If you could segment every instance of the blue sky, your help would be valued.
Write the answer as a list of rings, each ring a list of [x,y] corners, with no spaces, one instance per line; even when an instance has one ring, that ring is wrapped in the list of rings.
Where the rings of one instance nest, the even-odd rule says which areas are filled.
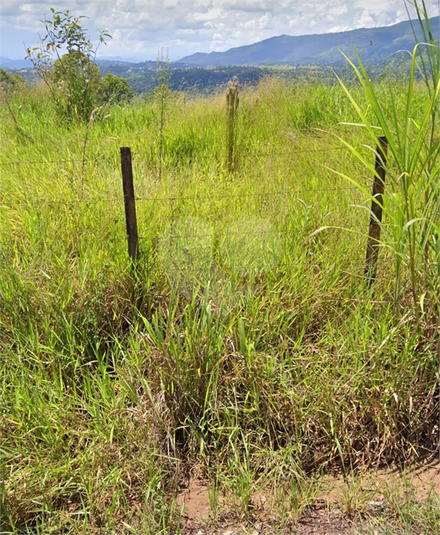
[[[39,36],[44,35],[44,25],[40,22],[51,15],[50,8],[60,11],[70,10],[71,14],[88,16],[82,23],[92,40],[96,38],[100,29],[107,29],[113,38],[107,45],[100,48],[98,56],[129,58],[138,61],[155,60],[162,49],[172,61],[195,52],[223,51],[233,47],[249,44],[282,34],[297,35],[342,31],[365,27],[387,26],[408,19],[404,0],[192,0],[62,0],[49,4],[40,0],[25,3],[21,0],[2,0],[0,8],[0,29],[1,39],[0,56],[21,60],[25,54],[25,45],[37,45]],[[432,17],[439,15],[439,0],[427,0],[426,4]],[[412,13],[411,2],[405,2]]]

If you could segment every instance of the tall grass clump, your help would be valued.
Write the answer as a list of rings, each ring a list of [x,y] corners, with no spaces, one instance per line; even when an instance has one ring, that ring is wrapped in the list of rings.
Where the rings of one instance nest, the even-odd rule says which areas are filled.
[[[2,195],[1,218],[2,367],[1,460],[2,533],[190,533],[176,497],[193,477],[203,479],[220,514],[226,505],[233,521],[253,520],[260,513],[254,496],[263,490],[276,498],[276,513],[283,522],[294,521],[315,497],[321,473],[404,462],[435,454],[438,401],[433,340],[422,339],[424,324],[415,322],[413,306],[407,307],[411,279],[407,248],[400,254],[401,268],[397,295],[389,266],[380,271],[373,291],[363,285],[365,248],[369,211],[352,209],[368,198],[375,156],[369,148],[383,132],[363,90],[350,86],[322,87],[304,80],[300,85],[274,78],[240,90],[240,112],[236,117],[236,164],[232,181],[225,164],[225,95],[198,97],[171,93],[163,109],[156,97],[107,108],[107,119],[86,124],[60,122],[53,103],[40,87],[16,90],[0,108]],[[127,251],[119,147],[131,146],[140,244],[135,294]],[[404,193],[394,155],[388,166],[382,252],[389,260],[400,236],[391,217]],[[427,89],[414,80],[411,130],[416,138],[425,112]],[[424,262],[434,261],[432,237],[416,248],[416,281],[422,280]],[[435,280],[418,298],[420,320],[431,314]],[[372,89],[390,113],[388,86],[385,81]],[[406,111],[408,96],[395,84],[394,109]],[[371,125],[359,131],[341,124],[357,122],[358,108]],[[397,148],[397,130],[390,125],[387,135]],[[424,213],[425,205],[417,198],[414,207]],[[402,226],[406,226],[406,206],[401,207]],[[162,177],[157,181],[159,150]],[[356,188],[342,177],[356,178]],[[420,141],[426,161],[430,152]],[[416,220],[414,228],[429,228]],[[345,147],[334,138],[344,136]],[[415,187],[409,182],[409,200]],[[420,163],[418,173],[427,176]]]
[[[440,130],[439,125],[440,57],[438,42],[433,34],[425,2],[415,3],[419,24],[425,41],[417,43],[410,57],[411,62],[403,100],[396,99],[392,86],[380,89],[371,82],[366,68],[357,55],[357,65],[347,58],[357,77],[367,101],[367,106],[361,105],[350,88],[340,81],[345,92],[361,120],[356,126],[367,131],[371,142],[369,146],[372,152],[380,136],[385,136],[388,143],[390,159],[386,167],[387,174],[383,207],[385,220],[382,227],[383,238],[380,244],[393,259],[395,272],[394,297],[396,305],[405,301],[405,296],[410,295],[414,316],[419,319],[426,314],[430,322],[438,309],[440,241],[439,237],[440,197]],[[366,156],[352,146],[352,153],[374,174],[371,155]],[[368,193],[357,181],[347,177],[352,182]],[[413,27],[416,40],[418,32]]]

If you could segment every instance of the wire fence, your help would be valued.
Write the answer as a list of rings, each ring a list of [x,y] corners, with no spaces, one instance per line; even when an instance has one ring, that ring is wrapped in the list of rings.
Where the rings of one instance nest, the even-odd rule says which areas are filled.
[[[335,193],[343,191],[355,191],[359,189],[354,186],[334,186],[330,188],[321,187],[317,188],[294,188],[256,192],[249,192],[231,193],[227,189],[223,192],[214,194],[206,195],[199,194],[187,195],[176,194],[164,196],[142,196],[136,195],[135,202],[163,202],[186,201],[202,201],[228,199],[237,199],[256,198],[261,197],[266,198],[286,195],[290,196],[308,193],[317,193],[330,192]],[[108,160],[108,157],[98,157],[91,160],[79,158],[58,159],[52,160],[47,159],[37,160],[17,160],[6,162],[0,162],[0,167],[31,165],[74,164],[79,164],[83,165],[91,161],[95,163],[105,159]],[[66,200],[38,198],[32,200],[32,203],[61,205],[98,203],[121,203],[121,196],[113,197],[100,197],[92,197]],[[346,151],[346,147],[333,147],[330,149],[305,149],[276,152],[253,152],[243,155],[247,157],[261,156],[268,157],[280,156],[317,153],[321,154],[336,151]],[[130,152],[133,157],[144,156],[151,156],[151,152],[141,151]]]
[[[250,158],[260,156],[271,158],[281,156],[297,156],[303,154],[329,154],[335,152],[346,152],[349,150],[344,146],[334,146],[323,148],[312,148],[308,149],[300,148],[294,146],[290,150],[274,151],[251,150],[245,149],[240,152],[240,158]],[[3,162],[0,161],[0,167],[27,165],[73,164],[81,164],[93,162],[103,161],[111,157],[119,158],[114,154],[108,154],[104,156],[98,156],[94,158],[86,157],[69,158],[43,159],[36,159],[26,160],[20,159]],[[133,157],[145,156],[151,159],[152,151],[130,151]]]
[[[330,193],[336,196],[342,192],[359,191],[358,187],[351,185],[324,187],[297,187],[258,191],[231,191],[227,185],[224,191],[217,191],[213,193],[199,193],[173,192],[168,195],[157,195],[155,191],[150,195],[134,195],[134,189],[132,157],[139,158],[146,155],[151,156],[151,152],[140,151],[132,153],[130,147],[121,148],[121,165],[124,194],[119,196],[93,195],[92,197],[72,199],[49,199],[45,198],[33,199],[29,203],[51,206],[63,206],[83,205],[92,206],[98,204],[125,204],[126,232],[131,260],[135,260],[139,251],[139,241],[151,239],[143,233],[138,236],[136,213],[136,203],[170,203],[171,209],[169,232],[157,237],[157,245],[190,239],[192,248],[197,241],[213,239],[215,233],[209,229],[207,233],[203,223],[199,229],[181,227],[177,233],[174,225],[179,216],[172,203],[196,202],[200,204],[204,202],[235,199],[242,201],[249,199],[260,199],[264,201],[277,198],[291,198],[308,194],[320,195]],[[304,225],[300,226],[289,225],[284,229],[272,225],[268,228],[262,228],[258,223],[256,228],[228,228],[228,238],[238,237],[263,240],[271,236],[281,237],[304,230]],[[0,167],[31,165],[42,165],[79,164],[84,167],[86,163],[92,162],[96,164],[101,158],[88,159],[82,158],[61,158],[52,160],[46,159],[18,160],[0,163]],[[319,148],[274,152],[258,151],[243,155],[247,157],[257,157],[296,156],[300,153],[310,154],[317,153],[321,155],[335,151],[347,151],[345,147]],[[321,228],[337,228],[354,232],[359,231],[353,222],[350,226],[345,217],[344,225],[328,222]],[[378,240],[377,227],[373,243],[369,242],[369,247],[373,249],[373,265],[377,261],[376,254]],[[124,170],[124,159],[122,153],[127,148],[126,170]],[[379,158],[383,159],[383,154],[376,153],[376,167]],[[126,189],[127,183],[131,191],[127,194]],[[309,208],[305,202],[301,201],[306,209]],[[152,186],[157,186],[157,182],[152,181]],[[314,230],[307,229],[310,235]],[[108,161],[108,155],[102,159]],[[370,231],[372,223],[370,219]],[[380,203],[376,203],[376,208]]]
[[[280,196],[290,196],[301,195],[305,193],[317,193],[330,192],[335,193],[343,191],[359,191],[359,187],[351,186],[345,187],[323,188],[296,188],[273,191],[267,191],[255,193],[244,193],[232,194],[224,193],[212,195],[203,195],[199,194],[193,195],[172,195],[164,197],[147,197],[135,196],[135,202],[164,202],[187,201],[201,201],[231,199],[262,198],[266,198]],[[99,203],[121,203],[121,197],[90,197],[81,199],[58,200],[39,198],[31,200],[35,204],[60,205],[85,204],[87,205]]]

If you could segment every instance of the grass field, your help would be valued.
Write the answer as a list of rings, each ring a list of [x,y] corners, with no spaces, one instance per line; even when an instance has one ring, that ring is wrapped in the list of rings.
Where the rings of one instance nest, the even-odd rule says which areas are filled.
[[[207,482],[213,512],[221,495],[235,519],[252,522],[254,494],[263,490],[279,497],[278,521],[294,520],[314,498],[322,474],[343,472],[348,479],[360,469],[411,463],[438,454],[438,297],[439,225],[438,125],[427,111],[433,97],[422,82],[413,82],[409,103],[408,79],[374,85],[375,94],[390,122],[386,133],[364,87],[352,85],[348,96],[341,85],[291,84],[273,77],[252,88],[241,88],[236,128],[234,173],[228,173],[226,162],[226,104],[224,94],[204,98],[173,94],[166,100],[161,130],[161,108],[153,97],[106,110],[106,118],[70,128],[61,123],[41,86],[11,96],[1,105],[2,243],[2,533],[181,533],[184,513],[176,501],[177,493],[194,477]],[[385,132],[390,142],[377,279],[369,288],[364,275],[376,136]],[[128,261],[119,153],[121,145],[132,148],[141,256],[135,268]],[[432,492],[425,502],[390,500],[392,517],[401,533],[438,532],[438,498]],[[223,517],[212,515],[212,530]]]

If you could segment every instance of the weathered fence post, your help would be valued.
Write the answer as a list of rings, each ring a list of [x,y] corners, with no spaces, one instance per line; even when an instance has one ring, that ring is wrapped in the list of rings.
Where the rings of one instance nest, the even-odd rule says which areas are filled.
[[[375,171],[375,175],[373,180],[372,195],[371,212],[367,245],[366,256],[365,274],[368,279],[368,287],[374,282],[377,272],[377,265],[383,208],[383,197],[385,181],[387,152],[388,148],[388,144],[386,136],[379,136],[378,140],[379,142],[376,148]]]
[[[235,76],[233,80],[228,82],[228,88],[226,92],[227,108],[228,112],[227,125],[227,163],[228,171],[231,172],[234,170],[234,154],[236,131],[236,118],[239,101],[238,90],[238,80]]]
[[[131,260],[136,262],[139,252],[139,248],[137,224],[136,213],[133,178],[131,151],[130,147],[120,147],[123,186],[125,210],[127,236],[128,244],[128,253]]]

